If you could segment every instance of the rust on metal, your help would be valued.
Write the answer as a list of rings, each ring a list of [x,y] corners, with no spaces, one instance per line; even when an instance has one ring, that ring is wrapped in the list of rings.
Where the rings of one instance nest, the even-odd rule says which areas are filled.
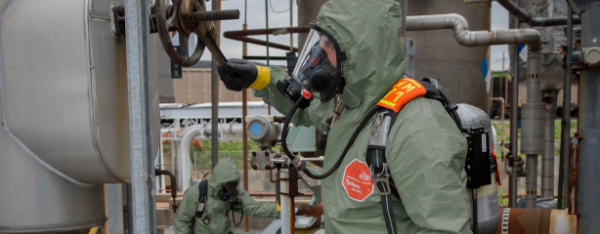
[[[526,209],[510,208],[510,211],[508,213],[508,227],[504,227],[508,230],[503,233],[503,225],[498,226],[497,234],[502,234],[506,233],[513,234],[545,234],[549,233],[550,227],[550,222],[551,210],[546,209],[542,208],[538,209]],[[500,217],[501,221],[505,208],[500,208]],[[501,222],[503,224],[506,222]]]
[[[309,32],[310,28],[309,26],[301,26],[299,27],[276,28],[266,29],[245,30],[231,31],[226,32],[222,35],[226,38],[239,41],[260,45],[266,46],[267,42],[262,40],[257,39],[248,37],[248,36],[263,35],[279,35],[291,33],[305,33]],[[290,46],[277,43],[268,42],[269,48],[270,47],[285,50],[290,50]],[[297,52],[299,48],[293,47],[293,51]]]
[[[568,209],[563,210],[552,210],[551,213],[550,223],[550,227],[549,234],[572,234],[579,233],[578,226],[578,215],[570,215]]]
[[[171,183],[171,195],[173,199],[173,201],[172,208],[174,213],[176,213],[178,208],[178,205],[176,204],[177,190],[177,180],[175,175],[172,171],[168,170],[155,169],[155,175],[158,176],[163,175],[167,175],[170,177]]]
[[[577,196],[578,188],[577,190],[578,176],[579,148],[579,144],[582,139],[581,135],[576,132],[570,141],[569,160],[569,167],[568,174],[569,172],[568,181],[568,189],[567,206],[570,214],[577,214]]]

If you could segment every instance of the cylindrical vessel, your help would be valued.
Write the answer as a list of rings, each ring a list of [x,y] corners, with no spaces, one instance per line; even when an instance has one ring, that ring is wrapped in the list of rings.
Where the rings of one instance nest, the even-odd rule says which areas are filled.
[[[544,154],[544,127],[545,119],[544,112],[545,104],[541,102],[537,102],[531,103],[522,103],[521,130],[521,154]]]
[[[478,234],[490,234],[495,232],[499,224],[499,215],[498,211],[499,207],[495,174],[496,162],[492,159],[491,150],[489,150],[490,154],[489,158],[490,162],[490,184],[484,185],[478,188],[476,193],[478,230]],[[486,112],[474,106],[460,103],[457,112],[461,121],[461,126],[463,130],[469,132],[482,130],[487,133],[490,137],[488,146],[493,147],[495,144],[493,136],[491,122]],[[471,189],[467,188],[471,210],[473,209],[473,203],[475,200]]]
[[[130,181],[129,121],[126,52],[124,40],[113,37],[110,31],[110,0],[65,0],[47,1],[21,0],[6,9],[8,1],[0,1],[0,12],[6,12],[0,22],[1,82],[2,125],[0,133],[0,233],[29,232],[44,232],[78,230],[100,225],[105,221],[103,183],[121,183]],[[159,93],[153,91],[152,95],[155,125],[153,133],[156,147],[159,139],[158,103]],[[151,61],[156,64],[156,41],[149,37]],[[154,90],[158,72],[156,66],[152,66],[151,76]]]

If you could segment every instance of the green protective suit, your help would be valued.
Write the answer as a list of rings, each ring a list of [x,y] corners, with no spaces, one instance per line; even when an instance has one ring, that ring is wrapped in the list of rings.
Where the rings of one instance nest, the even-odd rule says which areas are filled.
[[[467,142],[449,115],[439,101],[423,98],[416,98],[407,104],[397,117],[389,135],[386,151],[390,172],[401,198],[394,197],[393,204],[398,233],[470,233],[470,209],[465,190],[466,174],[463,168],[466,156]],[[330,169],[338,159],[358,124],[404,73],[406,66],[405,56],[400,45],[401,12],[400,5],[391,0],[351,0],[331,0],[323,5],[317,18],[317,25],[332,35],[346,54],[347,58],[341,65],[346,84],[340,96],[345,107],[340,117],[329,131],[327,142],[323,171]],[[322,182],[322,196],[326,218],[326,233],[387,233],[380,202],[380,196],[375,189],[366,199],[360,202],[351,198],[343,184],[344,173],[348,165],[355,160],[365,163],[368,143],[374,117],[368,117],[372,119],[362,130],[337,171]],[[292,119],[295,125],[314,125],[322,131],[328,128],[326,120],[334,114],[335,99],[325,103],[314,99],[308,108],[296,112]],[[269,86],[259,90],[254,90],[254,95],[259,97],[282,113],[288,113],[293,104],[276,89],[277,80],[290,79],[280,67],[272,66]]]
[[[231,222],[228,216],[230,205],[229,201],[223,201],[219,198],[218,191],[227,183],[240,180],[240,175],[236,168],[234,163],[229,159],[225,158],[220,160],[214,169],[208,183],[207,200],[205,206],[205,210],[202,217],[196,220],[194,231],[197,234],[228,234],[231,230]],[[190,187],[186,190],[175,220],[175,230],[177,234],[186,234],[190,233],[189,226],[192,221],[195,214],[198,203],[199,191],[198,184]],[[259,203],[250,197],[249,193],[241,188],[237,188],[242,199],[243,214],[254,217],[271,218],[277,217],[279,213],[274,203]],[[236,205],[233,210],[239,213],[241,212],[240,206]],[[210,219],[210,224],[203,224],[205,217]]]

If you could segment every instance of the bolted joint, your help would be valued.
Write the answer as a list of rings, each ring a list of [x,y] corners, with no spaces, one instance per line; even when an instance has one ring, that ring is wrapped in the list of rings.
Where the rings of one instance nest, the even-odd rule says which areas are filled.
[[[306,163],[301,160],[300,157],[296,157],[292,160],[291,164],[295,167],[297,171],[302,171],[306,167]]]

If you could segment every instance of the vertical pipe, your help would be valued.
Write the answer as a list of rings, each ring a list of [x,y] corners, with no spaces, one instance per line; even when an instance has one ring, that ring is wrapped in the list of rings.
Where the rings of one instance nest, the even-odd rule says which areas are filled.
[[[131,232],[135,234],[150,233],[156,233],[154,189],[154,175],[152,155],[153,148],[152,123],[152,101],[149,62],[149,23],[148,0],[125,0],[125,6],[126,44],[128,91],[129,123],[130,145],[132,193],[132,204],[128,204],[133,216]]]
[[[246,129],[247,105],[247,89],[243,89],[242,94],[243,95],[242,100],[242,124],[243,154],[243,178],[244,176],[243,185],[245,190],[247,191],[249,190],[248,179],[248,138]],[[247,0],[245,0],[244,22],[243,26],[243,30],[247,30]],[[249,216],[244,216],[244,226],[245,232],[249,232],[250,229]],[[247,54],[247,44],[245,41],[243,44],[243,56],[245,57]]]
[[[537,154],[527,154],[526,163],[527,174],[526,181],[526,209],[537,209],[537,193],[535,192],[537,187],[537,167],[538,161]]]
[[[211,124],[213,130],[211,136],[211,143],[212,151],[211,155],[212,163],[213,170],[218,162],[218,130],[218,113],[219,85],[219,81],[217,71],[217,62],[214,56],[212,56],[211,65]],[[217,23],[217,37],[216,39],[218,45],[219,43],[220,27],[220,23]],[[213,10],[218,8],[218,0],[213,0],[211,5]]]
[[[562,209],[566,207],[565,197],[568,193],[567,179],[565,177],[568,173],[569,140],[570,134],[570,115],[571,93],[571,76],[572,46],[573,9],[569,2],[568,6],[567,35],[567,40],[566,65],[564,82],[563,103],[561,126],[561,146],[559,162],[558,196],[557,208]]]
[[[527,93],[527,102],[522,104],[522,114],[521,121],[522,125],[521,132],[521,154],[527,154],[526,163],[527,174],[526,181],[526,208],[533,209],[537,208],[537,175],[538,155],[544,153],[544,130],[545,116],[544,112],[545,104],[542,102],[540,73],[541,71],[541,54],[532,51],[528,56]]]
[[[512,92],[511,115],[511,129],[510,133],[511,151],[515,159],[518,155],[518,108],[519,68],[519,58],[518,51],[519,45],[515,44],[513,47],[513,63],[514,75],[512,78]],[[509,190],[510,195],[509,200],[509,204],[512,208],[516,208],[517,198],[517,172],[514,166],[510,177]],[[517,29],[519,28],[519,20],[515,16],[515,24],[514,28]],[[515,4],[519,4],[519,0],[515,0]]]
[[[290,15],[290,28],[294,27],[293,26],[293,0],[290,0],[290,9],[289,7]],[[293,37],[294,33],[290,33],[290,51],[293,52],[293,47],[294,49],[293,42]]]
[[[555,120],[557,104],[557,100],[558,90],[552,90],[544,93],[548,96],[546,103],[546,120],[544,137],[545,139],[545,147],[544,154],[542,160],[542,172],[541,195],[543,198],[552,197],[554,196],[554,153],[555,143],[554,139],[555,125]]]
[[[266,34],[266,65],[269,66],[269,55],[270,51],[269,42],[269,34]],[[269,24],[268,1],[270,0],[265,0],[265,14],[266,22],[265,20],[266,25],[266,29],[269,29]]]
[[[402,16],[401,36],[405,36],[406,30],[406,22],[407,12],[408,0],[401,0],[400,3],[401,4]]]
[[[581,71],[579,90],[579,111],[578,132],[581,137],[578,160],[577,205],[577,210],[579,214],[579,221],[580,233],[600,233],[600,225],[598,221],[600,220],[600,200],[597,195],[600,194],[600,185],[599,181],[600,175],[600,104],[600,66],[591,66]],[[596,47],[600,47],[600,28],[597,23],[600,22],[600,1],[586,1],[585,9],[581,26],[582,30],[581,44],[582,48]]]
[[[280,200],[281,214],[280,212],[282,226],[281,233],[285,233],[287,234],[291,233],[291,227],[290,223],[291,217],[291,200],[289,194],[289,172],[285,169],[280,171],[279,181],[280,187]]]

